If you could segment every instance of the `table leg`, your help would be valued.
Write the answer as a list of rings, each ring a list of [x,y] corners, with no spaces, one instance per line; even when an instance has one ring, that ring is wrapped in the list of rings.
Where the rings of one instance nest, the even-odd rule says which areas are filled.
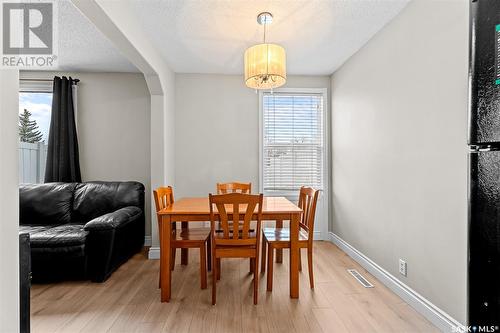
[[[161,235],[160,240],[161,241],[160,248],[161,272],[161,302],[169,302],[171,294],[171,273],[170,264],[171,250],[170,246],[171,236],[171,220],[170,216],[162,215],[161,231],[160,229]]]
[[[276,249],[276,262],[278,263],[282,263],[283,261],[283,249],[279,248],[280,249]],[[276,228],[283,228],[283,220],[276,220],[275,225]]]
[[[158,216],[158,232],[160,247],[160,266],[159,279],[159,283],[158,288],[162,289],[161,288],[161,284],[162,268],[162,262],[161,249],[162,241],[161,234],[162,236],[161,229],[161,224],[162,226],[161,220],[161,216]]]
[[[182,248],[181,251],[181,265],[188,265],[188,256],[189,258],[188,252],[188,248]],[[188,222],[181,222],[181,225],[182,231],[188,229]]]
[[[299,244],[298,240],[299,230],[299,223],[300,215],[296,214],[292,214],[290,222],[290,264],[290,298],[299,298],[299,254]]]

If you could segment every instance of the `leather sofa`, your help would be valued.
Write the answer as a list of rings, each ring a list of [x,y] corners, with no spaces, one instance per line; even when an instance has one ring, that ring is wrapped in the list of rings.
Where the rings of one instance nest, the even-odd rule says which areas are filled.
[[[20,233],[30,233],[32,276],[34,282],[50,282],[71,279],[89,279],[95,282],[105,281],[118,267],[143,247],[145,227],[144,204],[144,186],[137,182],[87,182],[83,183],[64,183],[24,184],[20,185]]]

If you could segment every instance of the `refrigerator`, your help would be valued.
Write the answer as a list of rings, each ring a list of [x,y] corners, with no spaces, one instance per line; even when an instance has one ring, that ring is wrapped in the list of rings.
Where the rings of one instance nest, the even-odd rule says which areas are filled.
[[[468,290],[469,326],[500,326],[500,0],[470,0],[469,107],[469,129],[468,133],[469,157],[469,217]]]

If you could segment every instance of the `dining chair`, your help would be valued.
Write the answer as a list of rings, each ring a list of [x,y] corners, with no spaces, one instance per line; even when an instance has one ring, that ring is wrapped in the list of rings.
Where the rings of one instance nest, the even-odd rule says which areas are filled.
[[[226,183],[217,183],[217,194],[238,193],[251,194],[251,188],[252,182],[247,183],[235,182],[228,182]],[[254,265],[252,257],[249,261],[249,272],[252,274]],[[219,225],[216,232],[223,232]],[[243,224],[240,222],[239,227],[241,229]],[[251,227],[250,232],[255,232]],[[220,271],[218,277],[220,279]]]
[[[314,225],[316,206],[319,194],[319,191],[309,187],[301,187],[299,195],[298,205],[303,211],[302,217],[299,223],[299,268],[301,271],[301,256],[300,252],[302,248],[307,248],[308,267],[310,286],[314,290],[313,265],[313,245]],[[262,253],[262,260],[261,271],[265,273],[266,255],[266,246],[268,251],[267,264],[267,290],[272,292],[273,278],[273,271],[274,249],[281,249],[290,248],[290,228],[278,228],[263,228]]]
[[[207,289],[207,261],[208,263],[208,268],[210,271],[211,263],[210,232],[210,228],[184,228],[178,231],[176,227],[176,222],[172,222],[172,229],[170,246],[171,250],[170,269],[174,271],[176,251],[177,248],[185,249],[194,248],[199,248],[200,252],[200,267],[201,289]],[[161,230],[160,225],[161,216],[158,214],[160,210],[167,208],[174,203],[174,198],[172,186],[167,187],[161,187],[153,191],[158,222],[158,230]],[[165,237],[159,231],[161,245],[161,237]],[[160,276],[159,285],[161,285],[161,274]],[[160,271],[162,269],[160,260]]]
[[[251,183],[229,182],[227,183],[217,183],[217,194],[237,193],[250,194],[251,194]]]
[[[263,194],[255,195],[236,193],[230,193],[228,194],[215,195],[209,194],[211,230],[212,258],[212,304],[216,305],[216,286],[221,267],[220,262],[220,258],[253,258],[253,264],[254,304],[257,304],[258,298],[258,265],[263,198]],[[257,231],[255,232],[250,231],[250,223],[255,212],[256,213]],[[216,232],[216,222],[220,222],[222,228],[222,232]],[[214,211],[214,207],[218,211],[217,219]],[[241,230],[239,227],[239,221],[243,222]]]

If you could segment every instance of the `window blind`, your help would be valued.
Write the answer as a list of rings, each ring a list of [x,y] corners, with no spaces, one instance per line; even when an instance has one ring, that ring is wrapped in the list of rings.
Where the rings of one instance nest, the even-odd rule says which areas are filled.
[[[323,189],[324,142],[323,127],[323,93],[281,93],[277,92],[271,93],[265,92],[262,97],[263,123],[262,157],[263,169],[262,181],[264,193],[273,194],[292,194],[297,192],[301,186],[311,186],[317,189]]]

